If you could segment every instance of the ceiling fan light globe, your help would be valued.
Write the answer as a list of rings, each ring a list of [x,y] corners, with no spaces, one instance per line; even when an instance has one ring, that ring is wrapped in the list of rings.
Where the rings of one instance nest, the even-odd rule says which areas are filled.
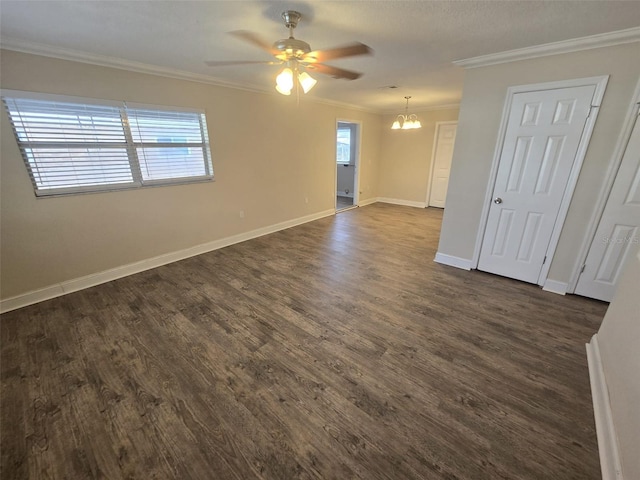
[[[278,93],[279,93],[287,96],[291,94],[291,89],[284,89],[282,88],[278,85],[277,84],[275,88]]]
[[[397,120],[395,120],[392,125],[391,128],[392,129],[401,129],[400,122]]]
[[[419,120],[415,120],[413,123],[413,128],[418,129],[422,127],[421,122]]]
[[[412,120],[406,120],[401,128],[406,130],[414,128]]]
[[[276,88],[281,94],[284,91],[288,91],[287,96],[292,89],[294,84],[293,77],[293,72],[290,68],[286,67],[280,73],[276,78]]]
[[[302,72],[298,77],[299,82],[302,87],[303,91],[305,94],[309,91],[316,85],[317,81],[306,72]]]

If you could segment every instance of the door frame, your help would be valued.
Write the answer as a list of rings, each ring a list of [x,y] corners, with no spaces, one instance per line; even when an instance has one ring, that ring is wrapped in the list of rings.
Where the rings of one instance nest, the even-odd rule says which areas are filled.
[[[639,79],[631,99],[631,103],[628,109],[619,135],[617,139],[605,177],[605,181],[602,186],[597,199],[596,205],[588,223],[584,239],[578,251],[579,253],[572,271],[567,289],[567,293],[575,293],[575,292],[582,268],[586,261],[589,251],[612,189],[626,149],[628,141],[631,135],[636,119],[640,114],[640,81]],[[640,116],[637,121],[640,122]]]
[[[333,151],[334,177],[333,185],[334,197],[334,210],[337,210],[337,179],[338,165],[336,160],[337,144],[337,132],[339,123],[345,123],[356,124],[357,136],[357,141],[355,145],[354,176],[353,206],[340,210],[342,211],[357,207],[359,206],[360,170],[360,156],[362,141],[362,134],[363,126],[362,121],[340,118],[336,118],[334,133],[334,147]]]
[[[476,238],[471,268],[477,269],[479,262],[481,248],[487,224],[491,202],[506,133],[507,124],[515,94],[539,91],[586,86],[596,86],[590,112],[586,120],[576,154],[560,205],[546,254],[547,259],[542,266],[538,279],[537,284],[541,286],[545,284],[565,220],[594,127],[610,75],[599,76],[515,86],[508,87],[497,137],[491,169],[483,206],[480,223]]]
[[[455,120],[456,121],[442,121],[436,122],[435,127],[435,131],[431,157],[430,167],[427,184],[427,189],[425,205],[427,207],[429,207],[429,203],[432,186],[433,175],[434,171],[434,165],[435,155],[437,147],[437,142],[441,126],[446,125],[457,125],[459,121]]]

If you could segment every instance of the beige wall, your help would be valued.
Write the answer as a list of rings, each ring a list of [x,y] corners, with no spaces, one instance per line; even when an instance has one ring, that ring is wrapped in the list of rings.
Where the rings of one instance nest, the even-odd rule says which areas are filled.
[[[436,126],[436,122],[449,121],[454,121],[458,119],[458,108],[417,112],[422,125],[422,129],[412,130],[391,130],[390,128],[397,115],[384,115],[382,123],[382,130],[380,160],[378,193],[380,197],[403,200],[414,202],[425,202]]]
[[[362,123],[360,200],[377,197],[379,139],[381,124],[379,115],[327,105],[303,97],[297,107],[295,99],[273,94],[256,93],[7,51],[1,55],[2,88],[174,106],[202,108],[206,110],[215,175],[215,182],[53,198],[36,199],[5,113],[1,113],[0,253],[1,271],[1,298],[7,298],[76,278],[333,208],[335,200],[335,138],[336,118],[348,118]],[[245,218],[240,218],[239,211],[244,210]]]
[[[600,354],[607,384],[613,419],[618,440],[624,479],[640,479],[640,457],[638,453],[638,444],[640,438],[640,297],[637,292],[640,281],[640,251],[630,257],[615,295],[609,307],[597,336]]]
[[[598,194],[603,184],[606,170],[612,160],[614,147],[633,96],[633,92],[640,75],[640,42],[623,45],[589,50],[466,70],[465,80],[452,168],[439,248],[440,253],[466,259],[472,259],[491,168],[507,88],[511,86],[604,75],[610,75],[609,82],[574,195],[549,274],[549,279],[568,283],[574,266],[579,262],[578,251],[584,240],[589,220],[594,210]]]

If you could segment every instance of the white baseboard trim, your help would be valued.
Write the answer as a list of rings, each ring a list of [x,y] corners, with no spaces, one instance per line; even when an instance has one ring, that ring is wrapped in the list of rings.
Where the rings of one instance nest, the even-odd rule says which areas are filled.
[[[330,209],[272,225],[253,230],[188,248],[154,257],[93,274],[73,279],[6,299],[0,301],[0,314],[70,293],[91,287],[157,267],[215,250],[309,222],[335,214],[335,209]]]
[[[398,199],[383,197],[378,197],[376,201],[383,203],[387,203],[397,205],[407,206],[419,208],[426,208],[426,202],[421,202]]]
[[[377,202],[378,201],[377,197],[374,197],[363,200],[359,200],[358,205],[360,207],[366,206]]]
[[[567,283],[547,279],[543,285],[542,290],[554,293],[561,295],[565,295],[567,293],[569,286]]]
[[[450,266],[466,270],[471,270],[472,262],[471,260],[449,255],[437,252],[434,261],[441,264]]]
[[[586,346],[589,373],[593,404],[602,477],[603,480],[623,480],[622,471],[618,448],[617,437],[613,421],[607,385],[596,334]]]

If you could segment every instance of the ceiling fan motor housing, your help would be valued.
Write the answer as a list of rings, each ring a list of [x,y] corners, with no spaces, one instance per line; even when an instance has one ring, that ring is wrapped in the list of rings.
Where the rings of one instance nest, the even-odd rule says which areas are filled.
[[[305,54],[311,51],[310,45],[306,42],[293,38],[286,39],[282,39],[277,41],[273,44],[273,48],[282,52],[286,55],[285,60],[289,60],[293,58],[299,58]]]
[[[282,17],[285,22],[285,26],[288,28],[296,28],[297,25],[302,16],[301,13],[293,10],[288,10],[282,13]]]
[[[282,55],[276,55],[282,60],[288,61],[294,59],[300,59],[305,54],[311,51],[310,45],[306,42],[293,38],[293,32],[302,16],[299,12],[293,10],[289,10],[282,13],[282,17],[285,21],[285,25],[290,31],[290,35],[288,39],[282,39],[277,41],[273,44],[273,48],[283,53]]]

